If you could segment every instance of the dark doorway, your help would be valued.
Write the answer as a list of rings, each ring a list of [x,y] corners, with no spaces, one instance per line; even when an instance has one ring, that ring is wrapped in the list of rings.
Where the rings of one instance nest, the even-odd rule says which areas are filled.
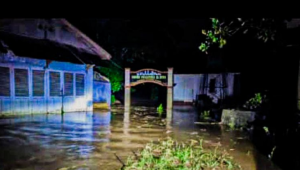
[[[164,108],[166,106],[167,92],[167,88],[156,84],[150,83],[145,83],[132,87],[131,88],[131,105],[134,106],[149,106],[156,107],[160,105],[161,104],[163,104]]]

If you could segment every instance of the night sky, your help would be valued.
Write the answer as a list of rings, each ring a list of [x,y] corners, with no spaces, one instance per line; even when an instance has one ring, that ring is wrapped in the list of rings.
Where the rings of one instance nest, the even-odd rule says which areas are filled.
[[[206,38],[201,34],[201,30],[206,28],[211,25],[209,18],[205,19],[68,19],[71,23],[110,53],[114,59],[115,56],[111,49],[112,46],[120,48],[123,47],[132,47],[136,49],[146,49],[144,53],[146,59],[152,59],[156,61],[154,63],[141,62],[137,61],[133,64],[129,65],[132,69],[140,69],[144,67],[150,67],[158,69],[166,69],[168,67],[174,67],[174,71],[180,73],[197,73],[206,67],[206,60],[207,56],[198,49],[199,45]]]
[[[77,19],[71,18],[67,18],[71,23],[110,53],[115,61],[120,55],[112,52],[112,47],[121,48],[133,48],[133,50],[139,50],[143,51],[143,61],[137,60],[135,62],[124,64],[123,67],[130,67],[134,70],[151,67],[165,71],[167,67],[174,67],[174,73],[182,73],[225,72],[239,72],[253,70],[247,66],[252,64],[256,65],[257,71],[260,67],[265,67],[265,63],[269,60],[267,53],[269,53],[268,48],[256,39],[252,37],[245,37],[248,35],[236,36],[228,40],[228,44],[224,48],[221,57],[218,49],[215,54],[213,53],[207,55],[201,52],[198,47],[205,39],[201,32],[204,29],[211,28],[211,22],[209,18],[201,19],[89,19],[83,18]],[[222,59],[222,66],[208,67],[208,58],[213,59]],[[154,60],[154,63],[147,62],[148,59]],[[133,57],[125,55],[125,58]],[[131,53],[126,54],[131,55]]]

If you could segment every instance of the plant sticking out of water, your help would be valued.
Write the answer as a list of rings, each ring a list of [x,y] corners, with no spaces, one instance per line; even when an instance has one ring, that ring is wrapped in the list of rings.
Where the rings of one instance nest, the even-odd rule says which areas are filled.
[[[228,125],[230,129],[231,130],[235,130],[236,129],[236,125],[234,120],[232,117],[231,120],[228,124]]]
[[[150,170],[157,169],[161,170],[170,169],[179,169],[183,170],[202,169],[226,169],[230,170],[241,169],[241,167],[233,162],[232,157],[230,157],[226,151],[220,152],[217,147],[208,149],[203,147],[202,140],[191,140],[188,142],[178,142],[168,138],[169,139],[156,142],[152,142],[147,144],[144,149],[139,152],[128,158],[127,163],[122,169],[129,170]]]
[[[112,104],[115,103],[116,100],[115,95],[111,95],[111,102]]]
[[[157,106],[157,111],[160,117],[162,114],[164,109],[163,108],[162,104],[161,103],[158,108]]]
[[[204,111],[201,115],[202,118],[206,120],[209,119],[210,119],[210,111],[208,110],[209,111]]]
[[[276,147],[275,145],[272,149],[271,153],[268,155],[270,160],[271,158],[272,160],[274,152],[276,148]]]
[[[263,128],[266,133],[269,134],[269,130],[268,127],[264,126]]]

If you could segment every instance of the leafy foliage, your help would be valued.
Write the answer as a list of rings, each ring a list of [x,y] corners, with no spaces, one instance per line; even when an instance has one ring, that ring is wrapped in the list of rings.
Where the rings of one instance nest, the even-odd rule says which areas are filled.
[[[262,102],[266,99],[266,95],[262,96],[261,93],[256,93],[254,97],[249,99],[245,104],[244,107],[248,109],[257,109],[260,105],[261,107]]]
[[[226,151],[220,152],[217,147],[214,149],[206,149],[202,146],[203,140],[198,141],[196,140],[192,140],[185,143],[180,143],[169,138],[166,140],[159,141],[156,143],[152,142],[146,145],[146,147],[140,152],[134,156],[128,158],[127,163],[124,169],[126,170],[141,169],[139,170],[166,169],[179,169],[183,170],[202,169],[226,169],[230,170],[237,169],[241,169],[241,167],[233,162],[232,157],[230,157]]]
[[[266,133],[268,134],[269,132],[269,128],[266,126],[263,127],[263,128]]]
[[[278,20],[266,18],[258,19],[252,19],[254,18],[246,19],[239,18],[235,19],[226,21],[227,20],[220,21],[219,19],[215,18],[211,18],[212,24],[212,28],[207,30],[202,30],[202,35],[203,33],[206,37],[206,41],[201,43],[202,44],[198,47],[203,52],[208,53],[208,49],[213,45],[217,45],[221,48],[228,43],[226,39],[240,32],[244,34],[251,32],[256,38],[265,42],[271,41],[275,40],[276,35],[278,26],[280,24],[277,24],[283,21],[284,20]]]
[[[231,120],[228,125],[231,130],[235,130],[236,125],[235,124],[234,120]]]
[[[205,119],[210,119],[210,111],[208,110],[206,111],[204,111],[201,115],[202,118]]]
[[[111,85],[111,89],[113,93],[116,92],[120,91],[122,88],[124,78],[123,75],[123,70],[116,68],[116,66],[111,65],[108,67],[96,67],[99,69],[100,73],[106,76],[110,81]]]
[[[158,108],[157,106],[157,112],[161,115],[162,114],[164,109],[163,108],[162,104],[160,104]]]
[[[115,103],[116,100],[115,95],[111,95],[111,103]]]

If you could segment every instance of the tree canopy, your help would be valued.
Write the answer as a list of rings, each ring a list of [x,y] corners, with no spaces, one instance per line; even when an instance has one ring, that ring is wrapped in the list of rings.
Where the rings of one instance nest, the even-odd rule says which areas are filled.
[[[284,27],[286,19],[262,18],[261,19],[249,18],[224,19],[211,18],[212,23],[211,28],[207,29],[208,30],[203,29],[201,34],[205,35],[206,39],[199,47],[200,50],[208,55],[209,48],[213,46],[217,46],[222,49],[224,45],[226,45],[229,38],[237,34],[248,34],[266,43],[269,42],[273,42],[281,38],[280,36],[280,32]]]

